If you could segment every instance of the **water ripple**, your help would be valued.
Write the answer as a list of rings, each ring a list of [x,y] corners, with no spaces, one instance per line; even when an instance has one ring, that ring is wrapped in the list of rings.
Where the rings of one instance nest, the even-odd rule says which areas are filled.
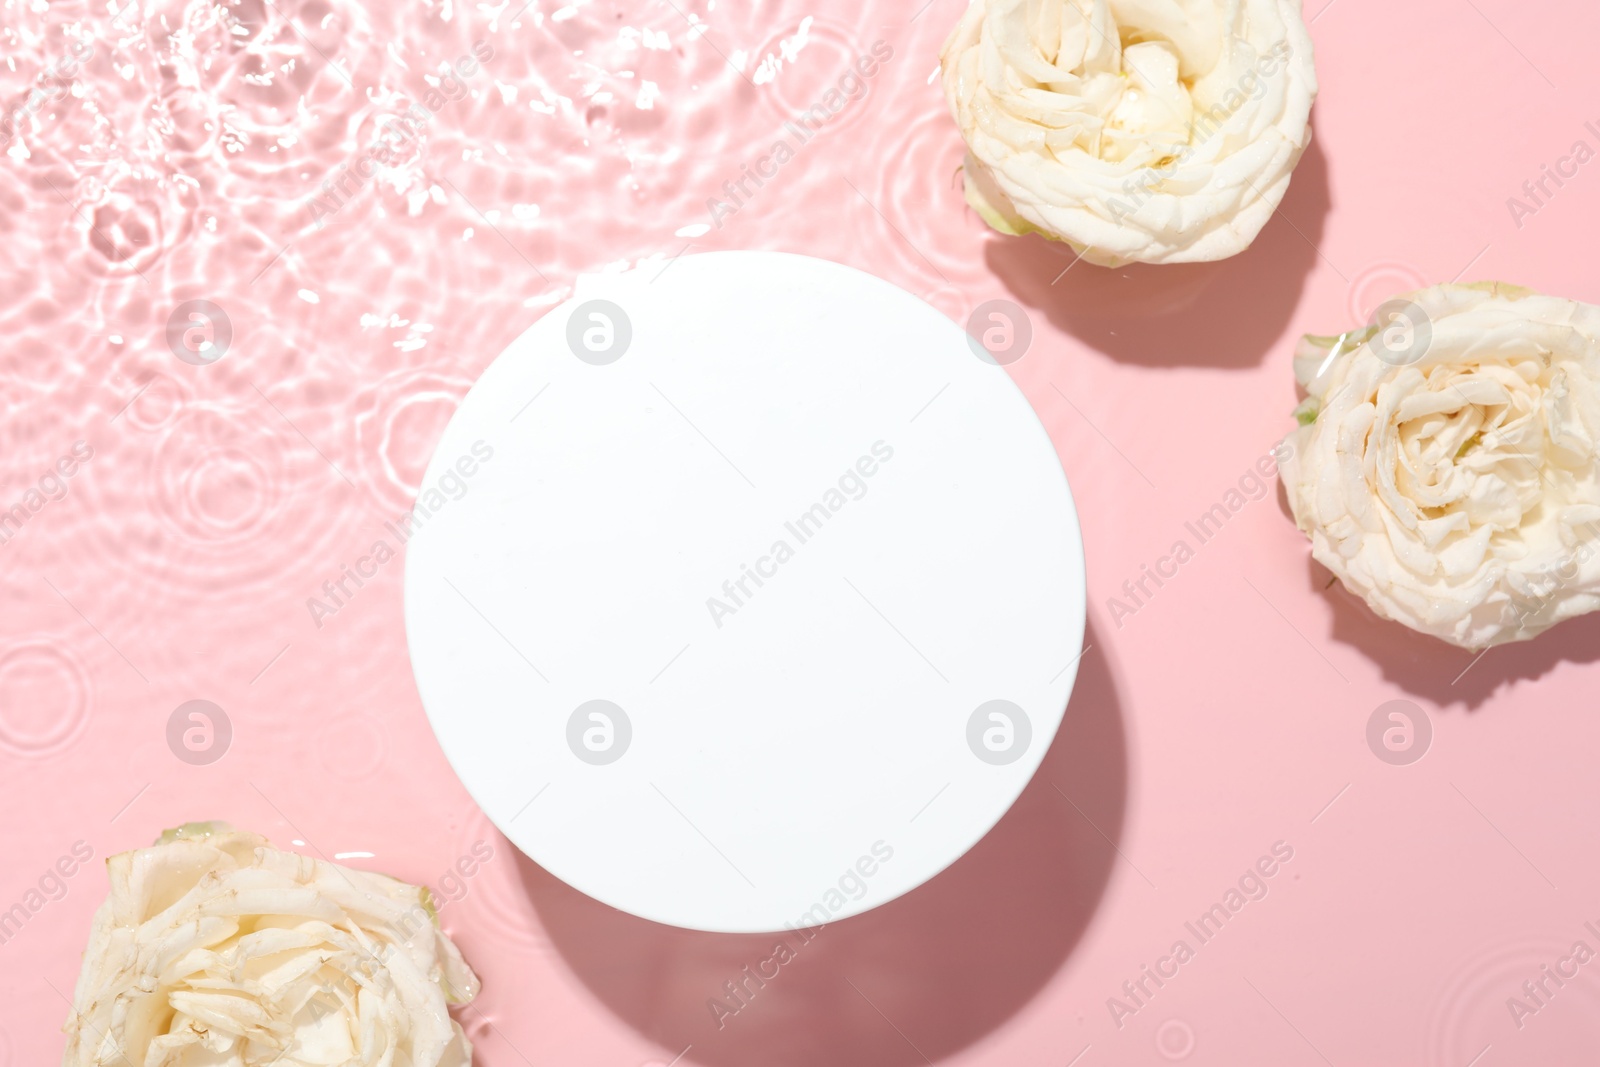
[[[31,639],[0,647],[0,746],[23,757],[43,757],[66,748],[79,735],[89,720],[90,686],[86,672],[67,646],[59,642]]]

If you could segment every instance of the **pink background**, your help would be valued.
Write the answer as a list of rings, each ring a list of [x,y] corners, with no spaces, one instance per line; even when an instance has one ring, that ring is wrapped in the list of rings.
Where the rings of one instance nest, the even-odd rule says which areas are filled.
[[[1519,228],[1505,202],[1600,122],[1599,10],[1575,3],[1334,0],[1312,22],[1321,88],[1314,139],[1280,212],[1247,254],[1218,265],[1109,272],[1072,261],[1067,249],[990,234],[963,205],[955,175],[962,150],[933,73],[961,0],[745,6],[704,0],[489,8],[450,2],[364,9],[346,0],[245,0],[232,36],[204,4],[155,0],[114,26],[98,6],[6,7],[0,98],[15,108],[78,31],[95,43],[71,93],[30,117],[0,163],[4,344],[0,504],[11,506],[81,439],[94,455],[0,552],[0,910],[13,906],[80,840],[102,858],[188,819],[225,818],[291,846],[433,884],[480,839],[495,850],[442,913],[485,985],[463,1017],[483,1064],[1022,1064],[1590,1064],[1600,1055],[1600,959],[1518,1024],[1505,1003],[1580,940],[1600,951],[1600,865],[1594,845],[1600,618],[1481,658],[1378,621],[1308,560],[1307,546],[1272,495],[1247,507],[1135,616],[1114,623],[1105,601],[1166,551],[1290,427],[1292,338],[1349,327],[1394,293],[1450,279],[1498,279],[1600,302],[1591,237],[1600,225],[1600,162],[1591,163]],[[933,883],[874,912],[829,927],[719,1031],[705,1003],[772,941],[664,929],[586,900],[516,854],[475,809],[433,742],[408,671],[397,560],[319,629],[304,605],[407,507],[444,420],[486,363],[589,270],[658,263],[687,249],[773,248],[830,258],[880,274],[962,321],[981,300],[1011,298],[1029,309],[1036,339],[1012,373],[1051,433],[1080,505],[1089,562],[1091,635],[1065,726],[1035,783],[993,833]],[[91,912],[106,888],[95,861],[0,947],[0,1067],[54,1062]],[[495,52],[415,144],[317,230],[308,205],[322,180],[477,39]],[[858,99],[724,225],[705,234],[706,202],[877,39],[895,51]],[[1106,1006],[1202,914],[1280,840],[1294,858],[1120,1028]],[[180,363],[163,338],[174,305],[209,298],[230,316],[233,344],[215,366]],[[1432,720],[1432,749],[1409,767],[1380,762],[1364,740],[1369,715],[1392,699],[1412,700]],[[222,706],[235,734],[220,762],[190,766],[167,749],[168,716],[193,698]]]

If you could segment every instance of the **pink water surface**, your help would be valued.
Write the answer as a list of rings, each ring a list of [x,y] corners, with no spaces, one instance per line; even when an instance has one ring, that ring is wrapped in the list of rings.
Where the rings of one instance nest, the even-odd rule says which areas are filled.
[[[1227,491],[1292,423],[1291,338],[1350,327],[1386,297],[1428,282],[1495,278],[1599,302],[1600,163],[1588,163],[1533,215],[1515,219],[1505,201],[1581,140],[1600,146],[1600,9],[1573,2],[1335,0],[1309,12],[1321,85],[1315,136],[1281,211],[1247,254],[1218,265],[1104,272],[1043,241],[998,238],[965,210],[955,176],[962,149],[937,87],[937,51],[963,0],[737,4],[724,0],[363,6],[350,0],[92,4],[7,1],[0,16],[0,102],[22,110],[0,159],[0,505],[43,483],[50,498],[0,550],[0,910],[22,903],[29,919],[0,945],[0,1067],[54,1063],[91,911],[106,890],[98,862],[56,885],[45,873],[80,842],[102,858],[192,818],[225,818],[292,846],[440,887],[444,921],[484,978],[483,998],[462,1015],[483,1065],[1096,1064],[1576,1065],[1600,1062],[1600,960],[1515,1017],[1506,1003],[1583,941],[1600,950],[1599,805],[1600,618],[1479,659],[1374,619],[1315,566],[1275,497],[1250,504],[1135,616],[1114,621],[1105,603]],[[961,320],[982,300],[1009,298],[1029,309],[1036,339],[1012,372],[1051,433],[1080,505],[1090,567],[1090,645],[1064,728],[1039,777],[993,834],[933,883],[868,915],[830,926],[719,1030],[706,1004],[771,942],[665,929],[592,903],[517,855],[477,811],[437,750],[411,680],[401,619],[401,564],[390,561],[332,616],[315,620],[306,607],[407,508],[433,444],[463,392],[504,345],[569,292],[574,276],[718,248],[780,248],[872,270]],[[718,227],[706,207],[876,41],[892,51],[854,102]],[[1267,888],[1159,986],[1146,976],[1197,918],[1282,842]],[[391,120],[439,88],[428,127],[357,188],[313,206]],[[1365,741],[1374,709],[1399,698],[1432,722],[1431,749],[1410,766],[1381,762]],[[199,298],[223,309],[233,338],[213,365],[178,360],[166,340],[174,308]],[[169,717],[191,699],[222,708],[232,737],[215,763],[181,761],[167,745]],[[481,839],[495,857],[466,879],[449,871]]]

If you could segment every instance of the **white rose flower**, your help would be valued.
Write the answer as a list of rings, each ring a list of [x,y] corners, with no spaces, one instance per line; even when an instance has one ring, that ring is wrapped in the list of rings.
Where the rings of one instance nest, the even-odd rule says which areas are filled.
[[[1306,337],[1295,355],[1296,376],[1307,392],[1281,473],[1295,521],[1311,538],[1313,556],[1380,615],[1454,644],[1473,649],[1532,637],[1556,623],[1600,608],[1600,473],[1595,450],[1600,434],[1600,308],[1496,283],[1436,286],[1384,304],[1371,327],[1336,337]]]
[[[1247,248],[1282,200],[1293,169],[1310,140],[1309,114],[1317,88],[1310,40],[1296,0],[974,0],[940,54],[945,95],[968,147],[964,168],[967,200],[992,227],[1007,233],[1039,232],[1070,243],[1089,262],[1106,265],[1208,261],[1229,257]]]
[[[321,1067],[338,1064],[392,1067],[469,1067],[472,1047],[446,1005],[470,1001],[478,991],[477,979],[436,923],[428,891],[390,878],[272,849],[265,839],[218,824],[192,824],[166,834],[152,847],[116,855],[107,862],[111,894],[96,914],[66,1033],[65,1067]]]

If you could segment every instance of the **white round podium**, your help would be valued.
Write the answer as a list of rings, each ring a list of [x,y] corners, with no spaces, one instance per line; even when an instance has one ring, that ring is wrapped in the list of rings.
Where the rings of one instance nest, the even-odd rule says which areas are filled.
[[[405,610],[412,666],[429,719],[452,765],[494,824],[532,859],[589,896],[649,920],[703,930],[747,932],[820,925],[878,906],[933,877],[988,832],[1015,800],[1051,744],[1072,687],[1086,619],[1082,544],[1071,495],[1049,438],[1005,371],[939,312],[883,280],[831,262],[780,253],[722,252],[685,256],[665,267],[581,278],[574,296],[527,330],[490,365],[454,414],[426,473],[407,544]]]

